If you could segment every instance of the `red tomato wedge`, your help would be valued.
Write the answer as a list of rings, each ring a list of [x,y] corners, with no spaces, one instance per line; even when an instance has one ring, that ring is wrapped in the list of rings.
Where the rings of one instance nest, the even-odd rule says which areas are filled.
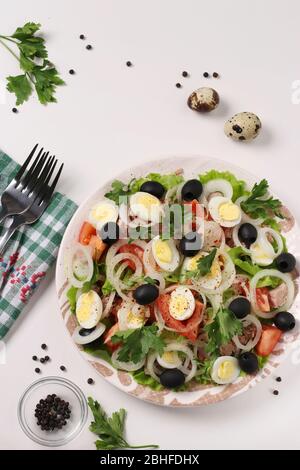
[[[267,325],[263,325],[262,330],[262,334],[260,339],[256,347],[256,351],[258,355],[263,356],[267,356],[271,354],[282,335],[282,331],[275,327],[276,326]]]
[[[259,287],[261,288],[256,288],[256,297],[257,305],[262,312],[270,312],[269,296],[269,292],[268,288],[264,287]]]
[[[85,221],[82,226],[80,230],[79,237],[79,243],[83,244],[84,245],[88,245],[93,235],[96,235],[96,230],[89,222]]]
[[[119,329],[119,325],[120,324],[116,323],[104,334],[104,343],[111,352],[113,352],[119,347],[120,343],[112,343],[111,339]]]
[[[107,246],[100,238],[95,235],[92,235],[90,239],[89,246],[91,246],[93,251],[93,252],[92,256],[94,260],[99,261]]]
[[[133,243],[129,244],[122,245],[118,252],[121,253],[128,253],[132,254],[136,256],[142,261],[143,261],[143,257],[144,251],[141,247]],[[124,260],[128,267],[134,271],[135,271],[135,263],[131,260]]]
[[[167,326],[174,329],[180,334],[188,339],[193,342],[196,341],[198,335],[200,322],[201,322],[203,311],[203,305],[200,301],[196,300],[196,306],[192,316],[188,320],[180,321],[175,319],[170,315],[169,308],[170,298],[170,294],[163,294],[156,300],[156,304]]]

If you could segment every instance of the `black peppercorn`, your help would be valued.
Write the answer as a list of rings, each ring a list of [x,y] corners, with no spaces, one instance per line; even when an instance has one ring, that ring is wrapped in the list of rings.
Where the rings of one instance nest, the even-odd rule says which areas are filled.
[[[45,359],[43,358],[41,358],[40,361],[41,363],[45,363]]]
[[[63,365],[61,365],[60,368],[61,371],[66,371],[66,367]]]
[[[281,377],[277,377],[276,380],[277,382],[281,382],[282,380],[282,378]]]
[[[207,78],[209,77],[209,73],[208,72],[204,72],[203,75],[206,79]]]
[[[44,342],[41,346],[42,349],[45,350],[47,349],[47,346]]]
[[[278,390],[274,390],[273,392],[273,396],[274,394],[275,396],[279,395],[279,391]]]
[[[37,361],[37,359],[38,359],[36,355],[33,355],[32,358],[33,361]]]
[[[51,359],[50,358],[47,354],[44,359],[45,359],[46,363],[47,362]]]
[[[75,73],[74,69],[70,69],[69,72],[69,74],[74,75]]]
[[[220,75],[216,72],[213,72],[213,76],[214,78],[218,78],[219,76]]]
[[[91,378],[88,378],[87,383],[89,384],[93,384],[94,382],[95,381]]]
[[[177,88],[181,88],[183,86],[179,83],[175,83],[177,84],[175,85]]]
[[[12,110],[13,113],[17,113],[18,111],[19,110],[15,107],[13,107]]]
[[[85,39],[85,36],[82,34],[81,33],[79,37],[81,40]]]
[[[189,75],[187,71],[183,71],[182,74],[182,76],[186,78],[186,77],[190,76]]]
[[[40,373],[41,372],[40,368],[35,368],[35,372],[38,373]]]
[[[87,50],[91,50],[92,48],[92,47],[89,43],[86,47]]]
[[[127,67],[131,67],[133,65],[131,61],[127,61],[126,64]]]

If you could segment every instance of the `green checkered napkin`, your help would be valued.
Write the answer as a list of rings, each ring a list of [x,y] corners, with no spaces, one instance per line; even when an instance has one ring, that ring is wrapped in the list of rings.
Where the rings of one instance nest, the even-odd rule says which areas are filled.
[[[59,193],[55,193],[50,204],[42,216],[35,224],[24,227],[15,233],[4,253],[0,258],[0,339],[4,337],[12,326],[48,269],[55,261],[60,243],[66,227],[76,208],[76,204]],[[19,165],[8,156],[0,151],[0,195],[19,169]],[[1,223],[0,228],[0,238],[4,231],[4,227],[8,224]]]

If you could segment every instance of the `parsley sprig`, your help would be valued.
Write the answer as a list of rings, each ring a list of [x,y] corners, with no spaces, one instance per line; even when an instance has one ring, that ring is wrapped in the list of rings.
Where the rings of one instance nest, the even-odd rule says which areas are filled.
[[[113,343],[118,343],[122,342],[122,345],[119,350],[118,355],[118,360],[122,362],[128,362],[139,363],[147,355],[150,350],[154,350],[160,354],[162,354],[165,346],[165,342],[161,337],[157,335],[158,327],[154,324],[140,328],[121,331],[117,332],[111,339]]]
[[[204,276],[208,274],[211,270],[212,265],[214,261],[217,251],[215,247],[209,254],[201,258],[197,261],[197,268],[194,270],[187,272],[186,275],[187,278],[199,278],[200,276]]]
[[[94,420],[90,425],[90,431],[96,434],[99,438],[95,443],[97,450],[108,450],[129,448],[133,449],[144,448],[157,448],[160,446],[154,445],[146,445],[132,446],[125,440],[124,433],[126,413],[125,409],[121,409],[118,411],[112,413],[111,417],[108,417],[99,403],[92,398],[88,396],[88,404],[93,414]]]
[[[263,179],[259,184],[255,183],[248,198],[244,201],[241,204],[242,209],[249,215],[253,218],[267,218],[270,212],[278,217],[283,218],[279,210],[282,204],[278,199],[275,199],[271,196],[266,198],[269,186],[269,185],[266,179]]]
[[[241,321],[236,318],[232,312],[228,309],[220,308],[212,322],[206,325],[204,329],[208,336],[208,343],[206,347],[206,352],[211,354],[216,352],[221,346],[226,344],[231,341],[232,337],[242,332],[242,325]]]
[[[43,37],[35,35],[41,26],[39,23],[28,22],[23,27],[18,27],[14,33],[10,36],[0,35],[0,42],[16,59],[19,63],[21,70],[25,73],[15,76],[7,76],[7,90],[16,95],[16,105],[20,105],[28,100],[34,89],[35,89],[39,100],[43,105],[52,102],[56,102],[55,93],[57,86],[65,84],[60,77],[54,65],[48,59],[48,53],[45,46],[45,41]],[[10,47],[17,48],[19,55]]]

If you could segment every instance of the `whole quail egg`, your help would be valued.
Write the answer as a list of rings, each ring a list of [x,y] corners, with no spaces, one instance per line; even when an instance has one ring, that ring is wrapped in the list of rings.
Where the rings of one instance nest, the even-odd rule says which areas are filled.
[[[261,128],[261,122],[258,116],[250,112],[242,112],[236,114],[225,123],[224,130],[226,136],[231,138],[236,141],[248,141],[253,139],[257,137]]]
[[[198,112],[209,112],[213,110],[218,106],[219,102],[219,96],[216,90],[212,88],[206,87],[201,87],[193,92],[189,97],[187,103],[190,108]]]

